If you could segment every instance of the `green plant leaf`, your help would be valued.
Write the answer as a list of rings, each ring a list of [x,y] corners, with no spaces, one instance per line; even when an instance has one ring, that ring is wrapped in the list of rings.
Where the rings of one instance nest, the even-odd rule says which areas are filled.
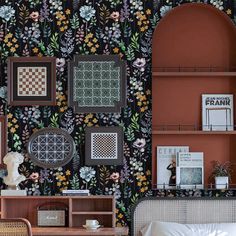
[[[55,50],[55,51],[59,51],[58,37],[58,33],[55,33],[51,36],[50,41],[51,48]]]
[[[139,34],[136,32],[131,38],[131,44],[132,48],[136,51],[139,51],[139,45],[140,45],[138,41],[139,41]]]

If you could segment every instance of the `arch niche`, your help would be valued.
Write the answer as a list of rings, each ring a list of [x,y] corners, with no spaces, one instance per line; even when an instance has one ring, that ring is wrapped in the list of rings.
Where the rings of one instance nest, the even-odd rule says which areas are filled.
[[[188,3],[173,9],[163,17],[154,31],[152,45],[152,51],[153,67],[208,67],[212,66],[223,67],[229,67],[236,66],[236,30],[234,25],[230,18],[223,12],[208,4],[196,3]]]
[[[156,147],[162,145],[168,146],[175,145],[188,145],[191,151],[204,151],[205,184],[209,184],[208,179],[212,169],[211,162],[213,160],[225,161],[232,160],[235,164],[236,160],[234,154],[236,151],[236,131],[231,132],[232,136],[227,133],[215,133],[211,132],[207,133],[201,130],[201,94],[222,94],[227,93],[236,94],[236,29],[230,18],[223,12],[208,4],[198,3],[188,3],[174,8],[163,17],[154,31],[152,45],[152,69],[153,73],[152,86],[152,108],[153,120],[152,126],[153,130],[152,141],[152,175],[153,185],[155,188],[157,181],[157,160]]]

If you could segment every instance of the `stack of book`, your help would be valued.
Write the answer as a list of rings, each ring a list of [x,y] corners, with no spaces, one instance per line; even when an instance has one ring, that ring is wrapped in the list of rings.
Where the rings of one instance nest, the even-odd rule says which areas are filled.
[[[161,188],[172,189],[178,187],[188,189],[196,188],[201,189],[204,185],[204,156],[203,152],[189,152],[189,146],[157,146],[157,188]]]
[[[64,196],[89,196],[90,194],[89,190],[88,189],[82,190],[75,190],[70,189],[66,190],[62,190],[63,197]]]

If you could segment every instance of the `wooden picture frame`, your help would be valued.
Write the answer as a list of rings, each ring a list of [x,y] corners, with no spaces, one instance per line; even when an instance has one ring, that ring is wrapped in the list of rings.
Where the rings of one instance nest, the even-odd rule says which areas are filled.
[[[122,127],[86,127],[85,130],[85,165],[91,166],[92,165],[123,165],[123,151],[124,135]]]
[[[41,106],[56,105],[56,57],[8,57],[8,104],[12,106],[26,106],[37,105]]]
[[[2,116],[4,115],[0,116],[0,165],[4,164],[3,163],[3,157],[5,156],[7,148],[7,121],[6,116]]]
[[[126,107],[126,88],[127,84],[126,71],[126,65],[125,61],[120,59],[119,55],[75,55],[72,61],[68,63],[68,105],[74,108],[75,112],[85,113],[89,112],[94,113],[102,112],[100,113],[120,112],[122,107]]]

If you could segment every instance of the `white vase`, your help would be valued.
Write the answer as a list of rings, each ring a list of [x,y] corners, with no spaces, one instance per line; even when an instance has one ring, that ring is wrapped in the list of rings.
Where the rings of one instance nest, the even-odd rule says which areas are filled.
[[[227,176],[217,176],[216,178],[215,176],[215,181],[216,189],[224,189],[228,188],[229,184],[229,177]]]

